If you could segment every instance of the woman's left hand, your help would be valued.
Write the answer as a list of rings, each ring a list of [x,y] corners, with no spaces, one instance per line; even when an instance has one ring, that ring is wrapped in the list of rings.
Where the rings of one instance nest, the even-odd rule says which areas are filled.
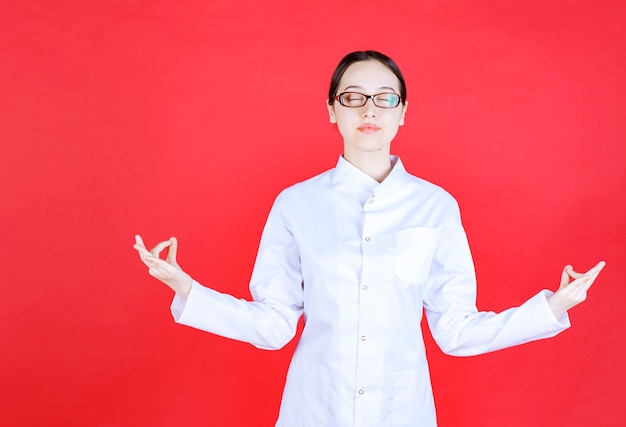
[[[579,273],[573,270],[572,265],[567,265],[563,270],[559,289],[553,295],[548,298],[548,303],[555,316],[558,317],[568,310],[582,302],[586,299],[587,292],[599,274],[606,264],[603,260],[595,266],[585,273]]]

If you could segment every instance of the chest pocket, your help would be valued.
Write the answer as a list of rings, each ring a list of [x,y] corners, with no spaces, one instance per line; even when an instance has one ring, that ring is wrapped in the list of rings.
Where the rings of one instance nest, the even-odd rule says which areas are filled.
[[[402,280],[406,282],[419,284],[425,282],[428,276],[436,245],[437,237],[437,231],[435,228],[423,227],[414,227],[396,231],[394,236],[395,256],[395,275]]]

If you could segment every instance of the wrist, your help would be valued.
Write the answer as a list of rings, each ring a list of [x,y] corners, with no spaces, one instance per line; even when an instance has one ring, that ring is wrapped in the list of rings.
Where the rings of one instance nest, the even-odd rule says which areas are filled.
[[[566,312],[568,308],[564,304],[559,297],[560,296],[556,293],[547,298],[547,302],[554,316],[558,318]]]
[[[186,300],[189,296],[192,288],[193,286],[193,280],[190,276],[186,274],[186,277],[181,288],[180,292],[176,292],[180,295],[180,297]]]

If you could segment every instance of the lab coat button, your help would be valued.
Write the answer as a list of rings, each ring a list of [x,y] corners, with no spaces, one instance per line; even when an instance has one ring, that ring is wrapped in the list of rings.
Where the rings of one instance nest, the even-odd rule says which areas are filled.
[[[368,242],[370,241],[370,237],[365,237],[365,239],[364,240]]]
[[[364,394],[364,390],[363,389],[359,389],[358,392],[359,395],[363,395]]]
[[[367,285],[363,285],[362,288],[363,290],[367,290],[368,288],[368,286]]]
[[[361,335],[361,340],[364,341],[366,340],[366,336],[364,334],[362,337]]]

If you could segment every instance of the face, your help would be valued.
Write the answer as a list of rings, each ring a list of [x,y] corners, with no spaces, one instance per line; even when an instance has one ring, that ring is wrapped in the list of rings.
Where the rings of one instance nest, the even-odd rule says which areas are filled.
[[[344,107],[336,100],[333,105],[327,104],[331,123],[336,123],[344,141],[344,151],[349,152],[389,152],[391,143],[397,132],[399,126],[403,125],[407,105],[401,103],[395,108],[383,108],[375,106],[372,99],[368,99],[365,105],[361,107]],[[393,72],[380,62],[372,60],[357,62],[350,65],[341,78],[337,93],[352,91],[368,95],[389,92],[400,93],[400,84]]]

